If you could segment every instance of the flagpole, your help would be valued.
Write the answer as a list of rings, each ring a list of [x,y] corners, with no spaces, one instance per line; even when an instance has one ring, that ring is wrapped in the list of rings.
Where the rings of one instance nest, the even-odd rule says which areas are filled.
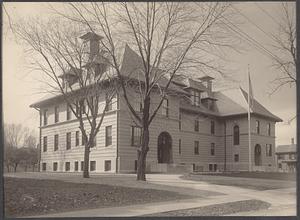
[[[249,172],[253,171],[252,170],[251,151],[251,125],[250,108],[250,101],[251,103],[250,96],[250,76],[249,63],[248,65],[248,146],[249,156],[248,154],[249,158]]]

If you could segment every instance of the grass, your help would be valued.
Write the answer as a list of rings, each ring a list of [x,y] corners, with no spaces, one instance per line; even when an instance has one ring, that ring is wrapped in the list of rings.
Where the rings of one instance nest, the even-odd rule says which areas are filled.
[[[248,189],[261,190],[267,190],[285,188],[296,187],[296,182],[294,181],[288,181],[273,179],[262,178],[254,177],[254,175],[238,174],[233,174],[213,174],[212,175],[206,174],[188,174],[181,177],[183,179],[198,181],[201,181],[213,184],[230,186],[234,186]]]
[[[11,217],[32,216],[37,215],[67,211],[97,208],[129,205],[153,202],[174,200],[190,198],[190,196],[175,193],[175,192],[151,189],[143,189],[124,187],[100,184],[82,183],[75,183],[53,180],[29,179],[4,177],[4,185],[5,217]]]
[[[243,200],[245,201],[241,201],[225,203],[213,205],[190,209],[186,209],[173,211],[158,213],[147,215],[148,216],[157,216],[161,217],[182,216],[218,216],[227,215],[240,212],[253,211],[255,210],[266,209],[270,207],[269,203],[258,200]]]

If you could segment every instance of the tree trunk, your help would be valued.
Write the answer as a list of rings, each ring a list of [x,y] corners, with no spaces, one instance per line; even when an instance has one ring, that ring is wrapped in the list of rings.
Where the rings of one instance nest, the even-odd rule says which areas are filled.
[[[90,147],[88,142],[87,141],[85,145],[84,158],[84,167],[83,174],[83,178],[89,178],[89,159]]]
[[[138,160],[137,165],[138,163],[137,170],[137,180],[146,181],[146,174],[145,176],[146,170],[146,158],[149,148],[149,120],[150,100],[150,96],[147,96],[144,101],[143,118],[143,120],[142,125],[143,123],[142,132],[142,139],[141,148],[138,149]]]

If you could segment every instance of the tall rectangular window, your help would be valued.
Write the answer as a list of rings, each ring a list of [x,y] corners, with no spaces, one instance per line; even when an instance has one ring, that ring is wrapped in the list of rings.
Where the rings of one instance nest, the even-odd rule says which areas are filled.
[[[200,92],[198,91],[194,91],[194,104],[195,106],[199,106],[200,104]]]
[[[181,112],[179,112],[179,130],[181,130],[181,125],[182,127],[181,123],[181,119],[182,115],[181,117]]]
[[[81,171],[85,170],[84,169],[84,161],[81,161]]]
[[[108,93],[106,95],[106,111],[111,111],[112,109],[112,99]]]
[[[58,165],[57,161],[56,163],[55,161],[53,164],[53,171],[57,171]]]
[[[47,167],[46,163],[42,163],[42,171],[46,171],[46,165]]]
[[[104,165],[105,171],[110,171],[111,169],[111,160],[105,160],[105,167]]]
[[[197,131],[198,133],[199,129],[199,121],[197,118],[194,122],[194,131]]]
[[[84,146],[86,142],[83,134],[81,133],[82,138],[81,141],[83,142],[80,144]]]
[[[266,144],[266,156],[272,156],[272,144]]]
[[[256,120],[256,133],[259,134],[260,134],[260,121]]]
[[[43,112],[43,123],[45,127],[48,123],[48,118],[47,111],[49,110],[45,109]]]
[[[109,146],[112,145],[112,126],[106,126],[105,131],[106,129],[105,136],[105,146]]]
[[[234,157],[234,162],[239,162],[239,154],[235,154]]]
[[[194,144],[194,153],[195,155],[199,155],[199,141],[195,141]]]
[[[69,149],[71,149],[71,132],[68,132],[66,135],[66,147],[67,151]]]
[[[213,121],[211,121],[211,134],[215,134],[215,122]]]
[[[90,147],[93,147],[91,148],[96,147],[97,143],[97,136],[95,136],[93,140],[93,145]]]
[[[59,107],[57,106],[56,105],[54,109],[55,111],[55,123],[59,122]]]
[[[167,98],[165,98],[162,104],[162,115],[163,115],[167,117],[169,116],[169,102]]]
[[[95,171],[96,169],[96,161],[90,161],[90,171]]]
[[[66,162],[65,165],[65,171],[70,171],[70,162]]]
[[[132,126],[131,139],[131,145],[134,146],[140,146],[141,142],[141,129],[140,127]]]
[[[57,133],[54,137],[54,151],[57,151],[58,150],[59,140],[59,136]]]
[[[271,136],[271,126],[269,122],[267,125],[267,130],[268,136]]]
[[[215,154],[215,143],[211,143],[210,155],[211,154],[213,157]]]
[[[78,161],[75,161],[74,166],[74,170],[77,171],[78,171]]]
[[[180,156],[181,154],[181,139],[179,139],[179,149],[178,149]]]
[[[47,136],[44,136],[43,139],[43,152],[46,152],[47,150]]]
[[[76,131],[75,134],[75,146],[79,146],[79,131]]]
[[[66,115],[66,119],[69,120],[71,119],[71,108],[67,103]]]

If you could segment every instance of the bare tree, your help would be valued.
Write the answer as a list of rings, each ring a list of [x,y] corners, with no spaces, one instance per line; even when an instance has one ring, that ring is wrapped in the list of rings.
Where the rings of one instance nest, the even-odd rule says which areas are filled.
[[[297,62],[296,39],[297,41],[296,34],[296,9],[293,4],[289,3],[282,3],[280,8],[282,13],[281,19],[278,19],[278,35],[272,35],[275,42],[273,45],[274,53],[275,51],[275,56],[273,56],[273,65],[276,70],[278,70],[279,74],[273,82],[274,86],[273,90],[272,90],[271,94],[273,94],[277,91],[282,87],[286,85],[293,86],[296,82],[296,66]]]
[[[122,95],[136,124],[141,127],[141,144],[137,149],[138,155],[137,180],[146,180],[145,172],[146,168],[146,159],[149,148],[149,128],[167,97],[175,91],[171,89],[172,83],[177,74],[184,74],[194,72],[194,77],[199,77],[199,73],[211,73],[224,74],[219,58],[224,52],[221,48],[234,49],[235,42],[228,35],[228,27],[224,18],[228,16],[227,12],[228,4],[218,3],[185,3],[169,2],[159,3],[155,2],[139,3],[105,3],[70,3],[67,8],[68,14],[53,8],[59,15],[84,25],[94,33],[98,32],[104,35],[101,43],[108,53],[112,66],[116,73],[121,86]],[[130,58],[137,60],[138,65],[129,70],[124,71],[121,67],[120,49],[125,43],[129,44],[139,56]],[[136,111],[129,99],[129,93],[130,87],[128,83],[129,78],[133,79],[135,90],[142,104],[142,112]],[[151,97],[155,94],[159,96],[158,103],[153,103]]]
[[[104,116],[112,102],[112,100],[115,95],[114,82],[110,75],[110,70],[107,65],[108,60],[105,56],[105,51],[98,47],[98,42],[101,37],[92,33],[84,34],[81,27],[75,24],[68,22],[64,22],[59,19],[52,18],[47,20],[36,18],[10,22],[12,31],[15,35],[17,40],[27,48],[28,57],[30,57],[30,69],[38,71],[41,75],[41,81],[46,84],[47,92],[60,97],[68,106],[68,111],[72,112],[78,120],[79,124],[79,128],[82,134],[85,146],[84,151],[84,165],[83,178],[89,178],[89,162],[90,148],[94,146],[94,141],[97,134],[103,121]]]

